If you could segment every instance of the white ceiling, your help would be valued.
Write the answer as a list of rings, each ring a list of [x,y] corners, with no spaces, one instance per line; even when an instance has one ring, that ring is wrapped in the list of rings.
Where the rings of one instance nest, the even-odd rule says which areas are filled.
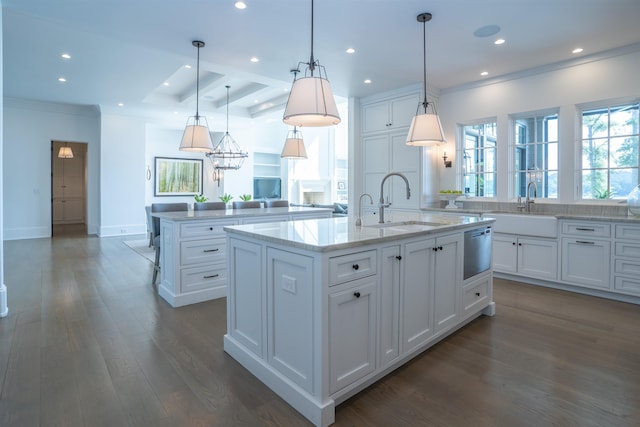
[[[2,0],[3,10],[4,95],[10,97],[100,106],[101,110],[179,118],[182,122],[195,112],[195,65],[197,51],[191,40],[203,40],[207,44],[201,51],[200,113],[223,116],[225,109],[225,85],[231,85],[230,111],[233,116],[255,118],[266,117],[260,111],[282,111],[292,79],[290,72],[301,61],[309,62],[311,0],[246,0],[246,10],[235,9],[231,0]],[[447,89],[640,43],[640,0],[319,0],[315,2],[314,55],[325,67],[335,93],[343,97],[360,97],[422,82],[422,24],[415,19],[420,12],[432,12],[433,20],[427,23],[427,79],[430,87]],[[498,25],[501,31],[490,37],[476,37],[473,32],[488,25]],[[499,47],[492,42],[500,36],[507,41]],[[60,58],[63,51],[72,55],[70,61]],[[570,53],[577,46],[585,49],[578,55]],[[353,55],[344,53],[349,46],[357,49]],[[257,64],[249,61],[253,55],[261,59]],[[66,84],[56,81],[61,75],[67,79]],[[485,69],[489,76],[479,76]]]

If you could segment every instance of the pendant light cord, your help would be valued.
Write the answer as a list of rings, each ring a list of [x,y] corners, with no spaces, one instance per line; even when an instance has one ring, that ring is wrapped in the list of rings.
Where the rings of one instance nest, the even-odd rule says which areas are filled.
[[[315,66],[315,63],[313,51],[314,43],[314,0],[311,0],[311,53],[309,67],[311,74],[312,77]]]
[[[230,86],[228,85],[226,85],[227,92],[226,101],[226,132],[227,136],[229,134],[228,130],[229,126],[228,127],[229,117],[229,92]]]
[[[424,21],[423,24],[423,71],[424,93],[424,99],[423,103],[425,114],[427,113],[427,108],[428,104],[427,99],[427,90],[426,67],[426,21]]]
[[[201,45],[202,42],[193,42],[196,44],[197,50],[197,64],[196,95],[196,113],[195,117],[196,121],[199,120],[199,64],[200,60],[199,57],[199,53]]]

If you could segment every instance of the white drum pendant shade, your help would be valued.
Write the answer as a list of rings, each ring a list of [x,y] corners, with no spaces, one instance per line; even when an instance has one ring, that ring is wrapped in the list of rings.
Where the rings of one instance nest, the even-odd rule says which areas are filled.
[[[440,120],[438,115],[430,113],[425,113],[414,116],[412,120],[409,132],[406,141],[406,145],[415,146],[426,146],[440,144],[446,142]]]
[[[329,81],[321,77],[313,76],[300,78],[295,80],[288,100],[283,119],[284,123],[288,125],[302,127],[306,126],[313,127],[317,127],[335,125],[341,121]]]
[[[196,152],[202,152],[207,153],[213,150],[213,146],[208,127],[204,124],[200,124],[198,119],[197,122],[194,117],[190,117],[185,128],[179,149],[183,151]]]
[[[296,159],[307,159],[307,155],[306,150],[301,132],[295,129],[288,133],[283,149],[281,153],[281,158]]]
[[[62,146],[64,147],[60,147],[58,155],[59,158],[74,158],[73,153],[70,147],[66,146]]]

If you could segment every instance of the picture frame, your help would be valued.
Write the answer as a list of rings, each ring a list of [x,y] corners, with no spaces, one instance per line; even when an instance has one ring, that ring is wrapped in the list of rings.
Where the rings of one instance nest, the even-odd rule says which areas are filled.
[[[155,157],[154,192],[154,196],[192,196],[198,194],[202,194],[203,188],[203,159],[197,159],[177,158],[163,157]]]

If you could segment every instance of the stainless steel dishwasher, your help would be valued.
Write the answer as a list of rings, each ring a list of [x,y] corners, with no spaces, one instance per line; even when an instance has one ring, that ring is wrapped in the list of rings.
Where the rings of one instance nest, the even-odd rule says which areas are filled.
[[[492,241],[491,227],[483,227],[464,232],[464,269],[463,278],[466,279],[487,270],[491,267]]]

